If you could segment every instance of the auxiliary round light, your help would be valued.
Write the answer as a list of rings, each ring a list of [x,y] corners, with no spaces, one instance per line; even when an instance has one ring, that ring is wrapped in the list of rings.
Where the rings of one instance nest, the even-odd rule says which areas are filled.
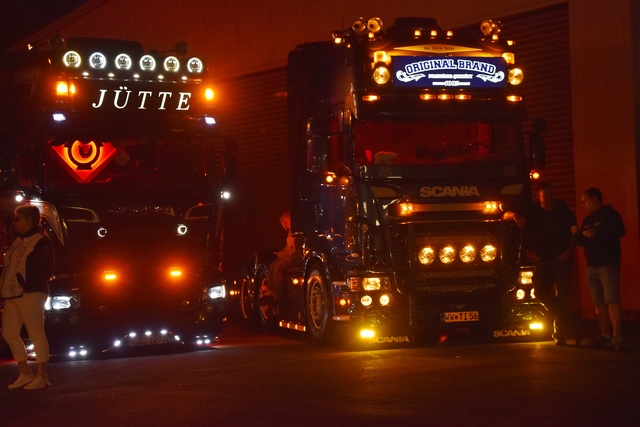
[[[81,63],[82,62],[81,57],[77,52],[73,51],[69,51],[64,54],[64,55],[62,59],[65,66],[71,68],[76,68],[80,67]]]
[[[445,246],[445,247],[441,249],[439,253],[439,257],[440,261],[444,264],[451,264],[455,259],[455,250],[453,247],[449,246]]]
[[[363,306],[367,307],[371,305],[373,301],[371,297],[372,296],[366,295],[362,297],[360,301]]]
[[[194,73],[200,73],[203,71],[204,67],[202,60],[196,57],[192,57],[187,63],[187,67],[189,72]]]
[[[383,85],[387,83],[390,79],[391,75],[388,68],[384,66],[380,66],[376,68],[375,69],[372,76],[373,80],[379,85]]]
[[[420,263],[424,265],[428,265],[432,264],[435,259],[435,254],[434,250],[430,247],[423,247],[418,254],[418,259]]]
[[[164,61],[164,67],[165,71],[170,72],[178,72],[180,68],[180,63],[178,59],[174,56],[168,56]]]
[[[465,263],[469,263],[475,260],[476,256],[476,252],[475,248],[471,245],[465,245],[461,250],[459,256],[461,260]]]
[[[380,305],[385,306],[389,305],[390,301],[390,296],[386,294],[382,294],[384,295],[381,295],[379,300],[380,304]]]
[[[514,85],[518,85],[522,83],[523,79],[523,71],[519,68],[512,68],[508,73],[508,80],[510,84]]]
[[[128,70],[131,68],[132,64],[132,60],[130,56],[126,54],[122,53],[117,56],[115,60],[115,64],[117,69],[124,70]]]
[[[481,250],[481,259],[485,262],[489,262],[494,261],[497,255],[497,248],[490,244],[486,244]]]
[[[106,56],[100,52],[96,52],[91,55],[89,60],[90,64],[91,67],[95,69],[103,69],[106,67],[107,63]]]
[[[535,289],[533,288],[531,288],[530,292],[530,296],[533,300],[534,299],[536,298],[535,293]]]
[[[522,289],[521,288],[516,291],[516,299],[518,300],[522,300],[525,298],[526,294],[526,292]]]
[[[177,228],[177,231],[178,235],[182,236],[186,234],[188,230],[188,227],[184,224],[179,224]]]
[[[156,62],[154,58],[150,55],[143,55],[140,60],[139,63],[141,70],[146,71],[154,71],[156,67]]]

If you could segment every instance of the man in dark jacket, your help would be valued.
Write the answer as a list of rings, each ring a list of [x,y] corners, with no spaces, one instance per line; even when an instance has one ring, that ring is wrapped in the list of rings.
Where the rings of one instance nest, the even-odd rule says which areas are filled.
[[[576,339],[576,345],[581,341],[582,331],[579,321],[569,310],[569,300],[573,254],[576,246],[572,234],[572,228],[577,224],[575,216],[568,208],[564,201],[556,198],[551,183],[541,183],[538,188],[538,200],[533,206],[526,218],[526,225],[529,247],[537,259],[533,282],[537,299],[545,305],[554,320],[554,330],[553,337],[557,345],[566,345],[566,339],[570,336]]]
[[[578,244],[584,247],[584,251],[587,262],[586,280],[595,307],[600,329],[601,335],[589,343],[595,346],[612,345],[618,350],[622,345],[621,327],[622,319],[622,313],[620,301],[620,271],[621,253],[620,238],[624,236],[625,230],[621,216],[612,206],[603,204],[602,192],[598,189],[592,187],[585,190],[581,197],[585,207],[589,213],[584,219],[580,230],[575,230],[575,234]]]

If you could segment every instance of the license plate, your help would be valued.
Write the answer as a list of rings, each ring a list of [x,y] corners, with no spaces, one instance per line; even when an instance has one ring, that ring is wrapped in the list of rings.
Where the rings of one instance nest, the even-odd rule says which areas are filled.
[[[168,340],[167,335],[151,335],[149,336],[143,335],[139,336],[131,337],[129,339],[129,346],[135,346],[154,345],[167,344]]]
[[[462,322],[474,322],[479,321],[479,311],[463,311],[461,312],[445,312],[443,315],[443,319],[445,323]]]

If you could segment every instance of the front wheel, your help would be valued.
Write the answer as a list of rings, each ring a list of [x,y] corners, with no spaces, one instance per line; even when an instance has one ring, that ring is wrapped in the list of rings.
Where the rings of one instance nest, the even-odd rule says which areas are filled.
[[[255,329],[258,325],[258,293],[256,288],[247,269],[243,269],[239,278],[240,297],[239,295],[241,323],[248,329]]]
[[[309,332],[315,341],[321,343],[327,343],[331,338],[332,328],[330,291],[328,282],[320,266],[315,265],[310,271],[307,283],[308,283],[306,294],[307,314],[307,323],[309,328]]]

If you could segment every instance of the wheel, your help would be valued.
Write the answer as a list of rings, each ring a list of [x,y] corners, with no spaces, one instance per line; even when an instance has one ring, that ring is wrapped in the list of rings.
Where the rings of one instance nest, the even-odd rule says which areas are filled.
[[[307,282],[306,298],[307,308],[307,321],[309,332],[314,340],[320,343],[328,343],[331,339],[332,328],[330,291],[328,282],[320,266],[316,264],[311,270]]]
[[[268,269],[262,266],[256,271],[255,281],[258,292],[257,309],[258,307],[258,320],[263,329],[270,331],[274,328],[276,320],[276,309],[275,304],[272,299],[270,304],[262,305],[259,304],[259,297],[269,290],[268,281]]]
[[[239,277],[240,289],[240,295],[239,299],[241,322],[243,326],[249,329],[254,329],[259,326],[258,317],[258,311],[259,307],[258,302],[258,294],[256,286],[255,286],[247,269],[243,269]]]

